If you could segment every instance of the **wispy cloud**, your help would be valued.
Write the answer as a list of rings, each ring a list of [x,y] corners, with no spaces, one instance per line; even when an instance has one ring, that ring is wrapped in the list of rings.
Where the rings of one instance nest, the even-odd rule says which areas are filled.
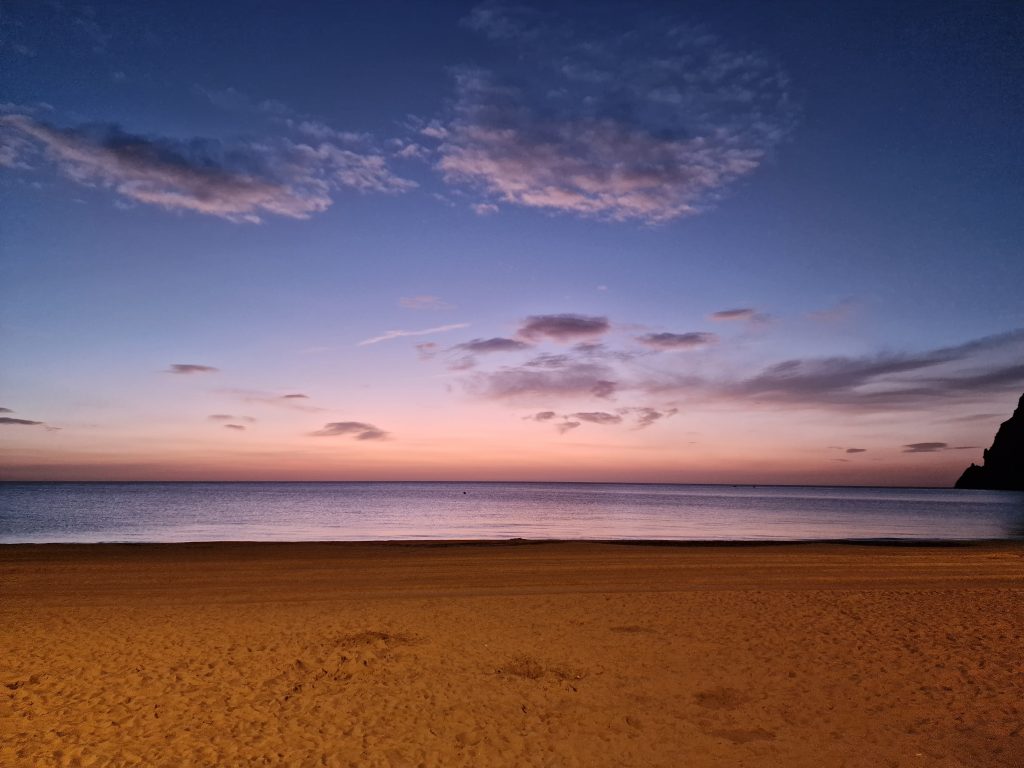
[[[720,392],[727,395],[794,405],[847,407],[883,410],[919,406],[943,398],[974,399],[984,394],[1011,390],[1024,384],[1024,364],[1005,361],[1020,360],[1024,354],[1024,329],[970,341],[963,344],[915,353],[882,353],[857,357],[836,357],[787,360],[770,366],[751,378],[721,385]]]
[[[707,346],[716,342],[717,338],[715,334],[706,332],[696,332],[678,333],[663,332],[659,333],[649,333],[636,338],[642,344],[653,349],[664,350],[694,349]]]
[[[188,364],[176,363],[170,365],[170,367],[163,372],[167,373],[181,375],[188,375],[206,373],[214,373],[219,372],[218,368],[206,365],[196,364]]]
[[[359,342],[356,346],[366,346],[397,338],[422,336],[446,332],[469,327],[469,323],[456,323],[419,330],[394,330],[388,331],[382,334]]]
[[[921,442],[904,445],[903,453],[928,453],[940,451],[949,448],[948,444],[944,442]]]
[[[557,413],[553,411],[542,411],[523,418],[529,420],[539,422],[548,422],[556,418],[557,418]]]
[[[508,73],[465,68],[456,71],[454,113],[445,125],[431,124],[429,133],[440,142],[438,168],[449,183],[477,189],[487,196],[483,204],[506,203],[605,219],[658,223],[698,212],[732,182],[753,172],[790,130],[795,119],[787,77],[773,62],[753,52],[732,50],[706,31],[687,27],[670,18],[631,18],[629,35],[616,28],[605,35],[583,35],[568,25],[521,7],[486,2],[472,11],[466,25],[515,52],[515,65]]]
[[[212,414],[207,417],[210,421],[221,422],[227,422],[242,421],[250,423],[254,423],[257,421],[255,418],[247,416],[241,416],[229,414]]]
[[[618,415],[600,411],[595,412],[579,412],[571,414],[567,417],[571,420],[603,425],[610,425],[622,423],[622,417]]]
[[[610,323],[606,317],[571,314],[555,314],[553,315],[536,315],[527,317],[517,332],[518,337],[532,342],[548,340],[564,343],[599,337],[610,330]]]
[[[678,408],[670,408],[661,410],[651,407],[644,406],[631,408],[621,409],[620,413],[633,415],[636,419],[637,429],[644,429],[663,419],[670,417],[678,413]]]
[[[44,422],[10,417],[0,417],[0,425],[25,426],[31,426],[44,425]]]
[[[730,309],[713,312],[709,317],[713,320],[718,321],[749,320],[753,318],[757,314],[755,310],[751,308],[737,308],[735,309]]]
[[[399,299],[399,305],[407,309],[420,310],[440,310],[453,309],[454,305],[444,301],[437,296],[429,295],[420,295],[409,297],[403,297]]]
[[[310,404],[308,396],[296,393],[278,394],[256,390],[232,388],[218,391],[250,404],[265,405],[308,413],[318,413],[327,409]],[[241,420],[249,417],[232,417]],[[217,417],[222,417],[226,414],[216,414]]]
[[[472,374],[465,382],[465,386],[472,394],[489,399],[536,399],[585,397],[610,398],[618,387],[614,372],[606,365],[594,363],[572,362],[562,367],[553,369],[538,369],[525,366],[499,368],[495,371]]]
[[[419,359],[424,361],[428,361],[434,359],[441,349],[440,345],[435,342],[423,342],[415,345]]]
[[[247,427],[237,424],[230,423],[222,425],[227,429],[235,431],[245,431]]]
[[[129,133],[116,125],[89,125],[76,128],[59,128],[23,114],[0,117],[0,132],[21,141],[18,163],[26,164],[25,139],[31,140],[65,176],[81,185],[111,187],[122,199],[176,211],[187,211],[220,217],[234,222],[258,223],[267,215],[305,219],[332,206],[334,192],[345,187],[363,192],[396,193],[413,188],[416,184],[393,173],[380,153],[356,152],[328,141],[308,142],[283,138],[228,142],[198,138],[185,141]]]
[[[488,339],[476,339],[456,345],[452,349],[457,351],[475,354],[483,354],[497,352],[510,352],[528,349],[530,345],[522,341],[514,339],[501,337],[495,337]]]
[[[327,437],[332,436],[349,436],[361,441],[380,440],[388,438],[390,434],[370,424],[361,422],[348,421],[328,423],[322,429],[309,433],[313,436]]]

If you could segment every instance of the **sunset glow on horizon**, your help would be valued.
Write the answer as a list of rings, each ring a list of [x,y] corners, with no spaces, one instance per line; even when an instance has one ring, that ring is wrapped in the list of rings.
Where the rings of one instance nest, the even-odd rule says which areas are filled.
[[[957,25],[912,3],[902,8],[845,3],[788,17],[760,2],[729,11],[716,4],[513,5],[494,2],[324,6],[315,13],[230,3],[183,13],[178,3],[20,4],[1,17],[5,103],[0,104],[0,346],[0,480],[460,480],[949,486],[985,448],[1024,390],[1024,221],[1019,110],[1020,45],[1000,12],[963,14]]]

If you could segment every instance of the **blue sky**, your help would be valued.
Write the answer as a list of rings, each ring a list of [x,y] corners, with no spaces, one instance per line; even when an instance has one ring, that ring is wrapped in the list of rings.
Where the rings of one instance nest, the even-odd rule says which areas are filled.
[[[2,250],[2,448],[8,476],[29,478],[540,479],[948,484],[985,446],[1024,388],[1024,257],[1021,10],[1011,3],[609,3],[601,4],[403,3],[292,5],[281,3],[39,3],[11,3],[0,18],[3,100],[0,122],[0,246]]]

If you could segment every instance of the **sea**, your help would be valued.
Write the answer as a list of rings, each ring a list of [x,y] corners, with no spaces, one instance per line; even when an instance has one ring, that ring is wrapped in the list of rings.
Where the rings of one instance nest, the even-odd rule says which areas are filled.
[[[938,489],[834,487],[475,482],[230,482],[32,483],[0,482],[0,543],[455,540],[510,540],[812,541],[817,540],[896,541],[966,541],[1024,539],[1024,493]]]

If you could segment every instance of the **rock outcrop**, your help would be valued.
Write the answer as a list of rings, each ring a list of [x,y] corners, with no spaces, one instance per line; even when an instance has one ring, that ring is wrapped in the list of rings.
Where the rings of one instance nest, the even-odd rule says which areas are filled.
[[[971,464],[955,484],[955,488],[972,489],[1015,490],[1024,490],[1024,395],[1022,395],[1017,407],[1010,419],[1000,425],[991,448],[983,452],[983,466]]]

